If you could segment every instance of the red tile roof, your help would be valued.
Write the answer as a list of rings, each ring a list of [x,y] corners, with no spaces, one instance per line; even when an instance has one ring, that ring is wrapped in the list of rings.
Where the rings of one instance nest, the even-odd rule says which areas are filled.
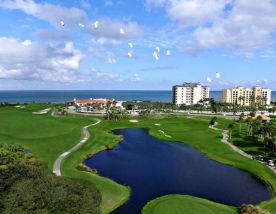
[[[112,100],[106,99],[91,99],[77,100],[76,99],[72,101],[76,104],[83,104],[94,103],[98,103],[105,104],[109,102],[112,102]]]

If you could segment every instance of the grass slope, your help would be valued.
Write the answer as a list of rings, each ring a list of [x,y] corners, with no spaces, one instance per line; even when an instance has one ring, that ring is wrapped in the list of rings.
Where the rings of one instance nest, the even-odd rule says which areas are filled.
[[[142,213],[143,214],[183,214],[183,213],[188,214],[197,214],[201,213],[208,214],[234,214],[238,213],[238,209],[237,208],[220,204],[203,199],[190,196],[186,195],[168,195],[166,196],[160,197],[147,203],[147,205],[143,208]]]
[[[5,142],[9,143],[14,142],[23,145],[26,149],[30,149],[39,159],[45,161],[51,170],[55,159],[62,153],[76,144],[81,137],[81,131],[82,127],[93,122],[94,120],[90,118],[79,117],[73,116],[53,118],[49,113],[46,115],[33,115],[32,112],[43,109],[48,108],[50,105],[31,105],[23,109],[16,109],[15,107],[1,108],[0,111],[0,142]]]
[[[118,129],[134,127],[142,127],[150,129],[149,133],[158,138],[168,141],[168,140],[182,142],[191,146],[206,154],[210,158],[226,164],[234,166],[249,172],[257,176],[270,185],[275,196],[276,184],[276,175],[268,168],[256,161],[243,157],[221,142],[222,134],[220,131],[211,130],[208,126],[211,117],[193,117],[191,118],[170,116],[172,117],[146,118],[139,118],[139,123],[131,123],[126,119],[118,122],[104,121],[100,124],[90,128],[91,138],[88,143],[77,152],[70,155],[68,159],[64,162],[62,172],[68,175],[72,172],[72,168],[76,167],[78,163],[80,163],[84,157],[92,155],[102,150],[106,149],[106,145],[111,146],[115,146],[120,140],[119,136],[114,135],[110,132],[115,129]],[[127,190],[123,191],[121,185],[114,189],[114,186],[107,186],[103,183],[97,186],[103,192],[104,200],[103,212],[110,212],[115,207],[120,204],[120,202],[114,206],[109,201],[110,192],[118,191],[122,198],[126,198],[128,194]],[[96,177],[93,179],[97,179],[100,177],[93,175],[83,175],[86,173],[74,170],[73,176],[80,177]],[[221,128],[226,128],[231,120],[220,118],[219,121]],[[276,199],[274,198],[266,203],[266,210],[272,210]],[[165,133],[172,136],[172,138],[167,138],[157,130],[165,130]],[[161,126],[154,126],[155,122],[161,124]]]
[[[134,127],[142,127],[150,129],[150,134],[161,139],[182,142],[191,146],[206,154],[210,158],[226,164],[234,166],[247,171],[257,176],[270,185],[275,195],[276,185],[276,176],[271,170],[256,161],[248,159],[238,154],[232,150],[226,145],[220,142],[222,136],[220,132],[207,128],[211,117],[195,117],[189,118],[181,116],[170,116],[172,117],[139,118],[139,123],[135,124],[128,121],[128,119],[116,122],[104,121],[96,126],[90,127],[91,137],[87,143],[78,150],[67,157],[62,165],[62,174],[68,176],[86,180],[95,184],[102,193],[103,197],[102,209],[103,213],[108,213],[115,209],[126,201],[131,193],[129,188],[110,180],[91,173],[77,170],[76,168],[82,161],[85,157],[90,156],[108,147],[115,146],[121,139],[120,137],[112,134],[111,131],[115,129]],[[30,105],[24,109],[18,109],[14,107],[0,108],[0,142],[15,142],[23,145],[38,157],[47,163],[51,170],[55,159],[62,153],[78,143],[81,137],[81,130],[83,126],[93,123],[94,119],[90,117],[79,116],[75,115],[62,117],[53,117],[49,114],[45,115],[33,115],[32,112],[47,108],[52,106],[46,105]],[[276,212],[276,200],[274,196],[272,200],[262,203],[261,207],[274,213]],[[219,117],[220,128],[226,128],[230,121]],[[165,133],[173,137],[169,139],[157,130],[165,130]],[[160,127],[153,125],[160,122]]]

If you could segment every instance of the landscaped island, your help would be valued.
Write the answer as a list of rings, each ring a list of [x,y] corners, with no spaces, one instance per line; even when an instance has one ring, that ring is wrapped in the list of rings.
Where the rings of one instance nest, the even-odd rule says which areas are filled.
[[[274,196],[276,191],[276,175],[271,169],[255,160],[252,160],[242,156],[225,144],[221,142],[222,135],[221,131],[213,130],[209,128],[210,116],[184,116],[162,115],[164,116],[143,117],[135,118],[138,122],[134,123],[128,118],[118,121],[108,121],[101,117],[102,122],[95,126],[88,128],[91,136],[85,144],[76,151],[66,157],[62,164],[61,175],[89,182],[93,185],[95,185],[102,195],[102,202],[101,207],[102,213],[109,213],[120,206],[129,199],[131,192],[131,187],[127,187],[117,183],[108,178],[105,178],[93,173],[86,171],[82,164],[83,160],[92,156],[98,152],[103,150],[110,149],[115,146],[122,140],[120,136],[115,135],[111,132],[115,129],[134,128],[134,127],[143,128],[148,128],[151,135],[165,141],[182,142],[202,152],[210,158],[219,162],[239,168],[255,175],[270,186]],[[26,149],[30,150],[38,159],[47,163],[49,169],[52,169],[54,163],[57,157],[78,143],[81,137],[83,127],[95,122],[94,116],[72,115],[56,116],[51,114],[51,111],[45,114],[32,114],[48,108],[55,108],[51,105],[28,105],[24,108],[6,107],[0,109],[0,142],[7,143],[14,143],[22,145]],[[201,199],[194,199],[189,197],[179,196],[169,196],[174,199],[168,202],[177,210],[182,211],[185,201],[200,209],[207,205],[212,211],[214,206],[225,211],[222,213],[239,213],[238,209],[231,207],[218,204]],[[276,198],[274,197],[271,200],[261,203],[259,207],[271,213],[276,213]],[[222,118],[218,118],[219,128],[227,129],[231,120]],[[179,207],[175,201],[182,200],[183,197],[183,202]],[[167,200],[163,206],[166,207]],[[159,207],[163,204],[159,202]]]

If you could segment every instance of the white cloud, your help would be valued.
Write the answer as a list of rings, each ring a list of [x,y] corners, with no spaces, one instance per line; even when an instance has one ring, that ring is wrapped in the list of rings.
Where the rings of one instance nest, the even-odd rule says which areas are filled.
[[[165,5],[167,1],[168,0],[146,0],[146,6],[149,10],[152,6],[157,7],[161,7]]]
[[[120,4],[124,4],[123,3],[121,0],[104,0],[104,5],[107,6],[112,6]]]
[[[112,64],[117,63],[117,58],[123,55],[122,50],[117,47],[125,43],[129,44],[128,43],[133,40],[137,41],[137,40],[141,39],[144,35],[144,28],[134,22],[124,22],[116,20],[112,20],[107,18],[98,19],[98,28],[94,29],[93,23],[90,24],[89,33],[93,36],[90,40],[89,49],[90,53],[99,59],[106,63]],[[120,28],[124,29],[124,34],[120,34]]]
[[[200,26],[193,32],[193,43],[184,47],[185,50],[189,52],[194,53],[201,50],[215,48],[225,48],[237,51],[248,52],[262,50],[275,44],[275,39],[272,38],[276,31],[276,6],[275,1],[270,0],[254,1],[254,3],[249,0],[240,0],[238,1],[234,1],[232,10],[224,17],[214,21],[214,23],[210,26]]]
[[[77,37],[76,35],[70,34],[67,32],[60,31],[56,30],[50,30],[40,29],[36,31],[34,33],[37,38],[41,40],[45,40],[62,41],[71,41],[76,39]]]
[[[232,51],[235,53],[246,53],[247,57],[261,51],[271,48],[275,45],[276,25],[276,0],[271,0],[253,1],[251,0],[146,0],[146,7],[155,7],[164,8],[172,22],[165,26],[159,34],[158,38],[162,40],[164,44],[168,43],[167,47],[174,47],[190,54],[195,55],[204,50],[213,49],[224,49]],[[272,54],[261,54],[256,54],[265,58],[273,58]]]
[[[64,21],[66,26],[69,27],[77,26],[79,22],[81,22],[87,18],[87,17],[86,13],[82,10],[77,8],[71,7],[72,8],[67,8],[52,4],[48,3],[37,3],[33,0],[0,0],[0,8],[3,8],[13,10],[20,10],[24,12],[29,15],[33,16],[39,19],[50,22],[51,24],[55,26],[59,26],[61,20]]]
[[[32,42],[30,40],[26,40],[22,42],[23,45],[28,46],[32,44]]]
[[[93,45],[88,49],[89,53],[101,61],[107,64],[116,64],[117,62],[117,55],[113,52],[109,50],[104,47],[99,46],[95,46],[98,44],[94,44],[96,45]]]
[[[142,78],[138,75],[140,74],[135,73],[131,79],[131,81],[136,82],[141,82],[142,80]]]
[[[179,22],[182,27],[186,27],[198,25],[207,23],[216,19],[223,14],[224,9],[226,5],[231,1],[229,0],[146,0],[146,6],[148,7],[152,6],[159,7],[164,7],[169,17],[173,20]]]
[[[272,59],[276,58],[276,51],[272,50],[267,50],[262,52],[261,51],[260,57],[263,58],[268,59]]]
[[[113,82],[111,83],[118,82],[122,82],[125,80],[119,75],[108,72],[102,71],[97,70],[96,68],[92,68],[91,72],[91,76],[90,77],[91,81],[99,83],[108,82]]]
[[[72,43],[67,43],[64,45],[43,45],[34,42],[30,43],[25,41],[21,42],[16,39],[12,38],[0,37],[0,78],[26,80],[37,80],[57,82],[68,82],[81,81],[78,77],[78,71],[82,58],[84,57],[79,50],[75,49]]]
[[[80,2],[80,6],[85,9],[87,9],[87,10],[91,8],[91,4],[86,0],[83,0]]]
[[[112,20],[108,18],[100,18],[102,19],[98,19],[98,27],[96,30],[93,26],[93,23],[90,24],[91,28],[90,27],[90,32],[94,37],[99,38],[110,38],[118,40],[123,40],[134,39],[142,37],[144,34],[144,30],[141,26],[134,22],[128,21],[130,22],[124,22],[117,20]],[[120,34],[120,29],[124,29],[124,34]]]

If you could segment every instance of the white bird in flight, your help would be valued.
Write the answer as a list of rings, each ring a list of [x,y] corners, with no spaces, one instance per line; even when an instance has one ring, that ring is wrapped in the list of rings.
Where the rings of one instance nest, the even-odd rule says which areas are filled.
[[[60,24],[63,28],[65,25],[64,21],[60,21]]]
[[[130,51],[127,53],[128,57],[132,57],[133,55],[131,51]]]
[[[160,51],[160,47],[158,46],[157,45],[156,49],[159,54]]]
[[[220,79],[221,75],[219,72],[216,72],[216,79]]]
[[[81,23],[77,24],[80,26],[78,27],[84,28],[85,26],[85,25]]]
[[[157,52],[155,50],[153,53],[153,58],[154,56],[155,60],[159,60],[159,57]]]
[[[209,83],[213,82],[211,81],[213,80],[209,77],[208,76],[206,81]]]
[[[170,50],[166,50],[166,55],[168,56],[172,55],[171,54]]]
[[[130,46],[128,47],[133,48],[133,44],[131,42],[127,44]]]
[[[120,34],[125,34],[125,33],[123,29],[124,28],[120,28]]]
[[[93,24],[94,28],[97,29],[99,25],[99,21],[95,21]]]

